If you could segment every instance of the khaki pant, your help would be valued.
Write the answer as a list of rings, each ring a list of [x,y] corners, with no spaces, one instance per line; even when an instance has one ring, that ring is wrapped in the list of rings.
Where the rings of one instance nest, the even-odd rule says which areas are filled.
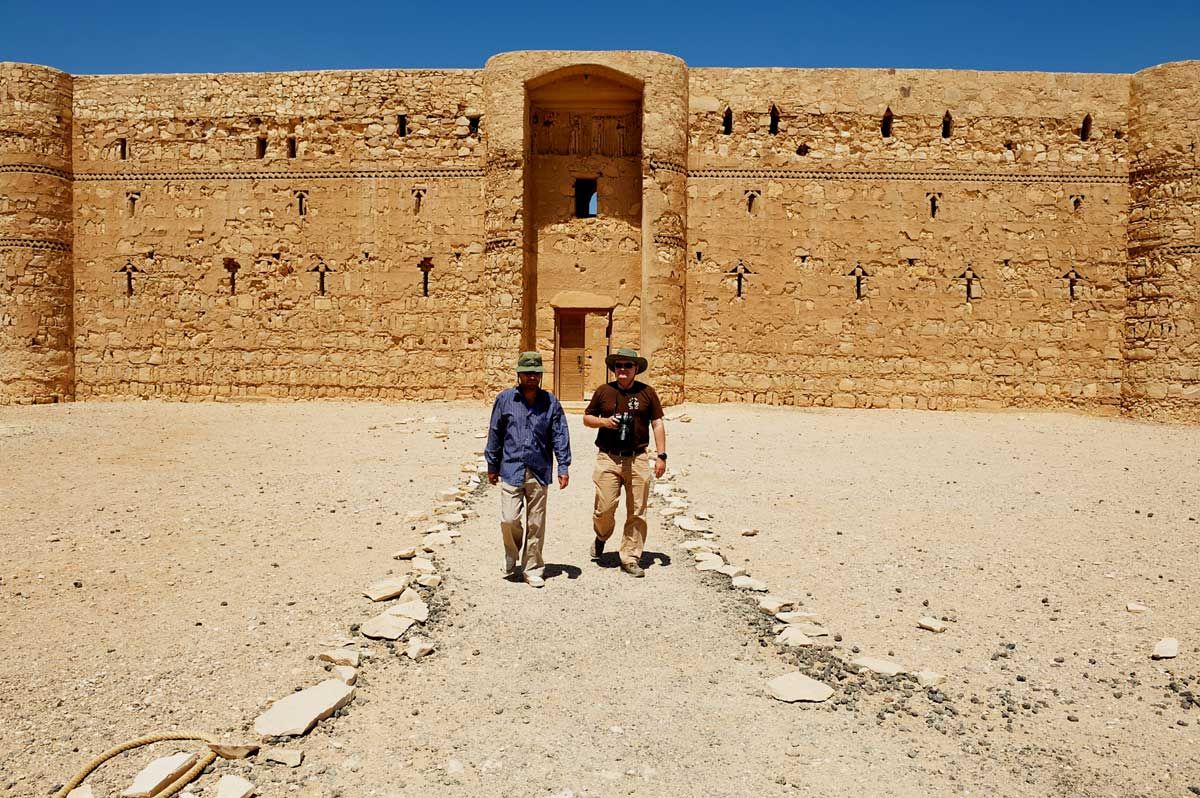
[[[620,551],[621,563],[639,563],[647,536],[646,510],[650,485],[650,471],[645,454],[623,457],[617,457],[601,451],[598,455],[593,478],[596,490],[593,517],[594,532],[597,538],[607,541],[614,532],[616,510],[623,487],[626,499],[626,514]]]
[[[542,551],[543,546],[547,496],[547,486],[538,483],[531,470],[526,469],[522,486],[513,486],[501,481],[501,529],[506,555],[521,565],[526,572],[537,571],[544,567]],[[524,514],[526,523],[521,523]]]

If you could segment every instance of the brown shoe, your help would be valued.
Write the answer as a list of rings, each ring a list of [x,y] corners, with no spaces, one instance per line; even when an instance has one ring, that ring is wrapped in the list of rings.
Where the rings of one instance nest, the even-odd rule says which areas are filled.
[[[621,569],[626,573],[637,578],[644,578],[645,574],[644,570],[636,563],[632,562],[622,562]]]

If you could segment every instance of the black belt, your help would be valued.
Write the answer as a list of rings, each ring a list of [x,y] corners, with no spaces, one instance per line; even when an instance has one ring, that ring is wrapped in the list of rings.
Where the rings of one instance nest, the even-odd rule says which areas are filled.
[[[602,449],[601,451],[613,457],[629,457],[641,455],[646,452],[646,447],[634,450],[616,450]]]

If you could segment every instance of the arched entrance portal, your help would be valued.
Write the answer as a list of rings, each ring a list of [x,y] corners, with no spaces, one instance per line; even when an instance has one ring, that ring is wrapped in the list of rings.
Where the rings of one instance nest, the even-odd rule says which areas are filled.
[[[614,338],[621,345],[638,346],[641,339],[642,239],[642,83],[626,75],[598,65],[573,65],[527,83],[525,185],[528,228],[524,276],[527,307],[525,336],[540,350],[555,353],[548,381],[563,401],[583,401],[606,378],[605,357]]]

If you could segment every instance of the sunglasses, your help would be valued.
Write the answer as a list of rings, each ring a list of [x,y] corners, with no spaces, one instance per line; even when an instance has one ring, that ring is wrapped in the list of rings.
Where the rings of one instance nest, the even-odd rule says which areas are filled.
[[[614,371],[616,369],[628,369],[635,368],[636,364],[632,362],[617,362],[613,364]]]

